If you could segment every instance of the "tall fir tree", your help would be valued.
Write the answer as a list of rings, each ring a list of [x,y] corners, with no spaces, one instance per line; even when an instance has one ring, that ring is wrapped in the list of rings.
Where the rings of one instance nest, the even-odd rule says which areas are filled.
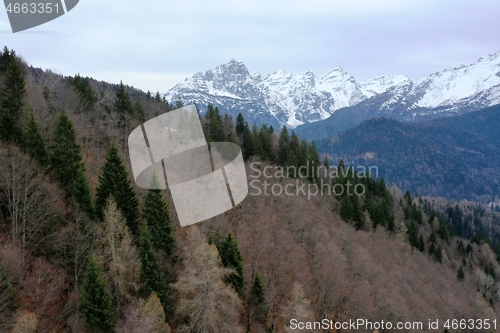
[[[132,114],[134,113],[134,108],[130,98],[130,96],[126,90],[124,85],[123,84],[120,80],[120,84],[117,91],[116,90],[116,95],[115,100],[113,104],[113,108],[116,112],[121,114],[125,113]]]
[[[243,115],[240,113],[239,113],[236,119],[236,128],[235,126],[236,135],[241,139],[244,132],[245,122]]]
[[[120,157],[116,145],[112,142],[108,151],[106,161],[102,168],[96,193],[96,203],[95,205],[97,216],[102,219],[107,200],[109,196],[113,196],[118,208],[126,219],[127,225],[133,235],[138,236],[138,218],[139,212],[137,196],[128,178],[124,163]]]
[[[94,212],[88,184],[84,174],[85,170],[80,146],[77,142],[76,132],[71,121],[63,110],[57,122],[53,137],[53,141],[50,151],[50,164],[56,178],[65,192],[68,200],[71,196],[82,210],[87,213],[93,219]]]
[[[226,278],[226,283],[231,284],[238,293],[241,294],[243,290],[244,285],[243,264],[243,260],[241,254],[239,250],[238,243],[230,231],[219,244],[218,248],[221,259],[224,266],[225,267],[233,269],[234,273],[229,274]]]
[[[165,280],[161,273],[159,259],[157,254],[155,251],[152,240],[152,236],[147,225],[145,225],[141,231],[139,243],[139,254],[142,266],[141,279],[141,293],[144,298],[149,297],[153,291],[160,299],[165,309],[166,305],[167,289]]]
[[[288,156],[290,151],[290,139],[286,126],[283,126],[282,130],[280,134],[278,145],[278,164],[283,165],[285,165],[288,160]]]
[[[253,155],[254,155],[254,143],[252,133],[248,125],[248,123],[245,123],[242,138],[242,153],[243,157],[245,160],[249,158]]]
[[[260,274],[256,273],[253,280],[252,286],[249,293],[248,300],[249,305],[250,309],[250,316],[253,316],[253,319],[259,322],[264,323],[265,319],[266,309],[265,293],[263,283]],[[249,325],[252,318],[249,318]]]
[[[163,197],[161,190],[153,189],[149,189],[144,200],[143,214],[143,218],[148,226],[152,236],[152,241],[156,250],[163,250],[167,256],[171,257],[174,253],[176,247],[174,231],[172,224],[168,206]]]
[[[7,70],[4,86],[0,92],[0,139],[7,142],[18,142],[21,140],[22,132],[20,121],[24,104],[24,98],[26,94],[25,81],[20,61],[16,57],[8,59]]]
[[[85,317],[88,328],[99,330],[103,332],[114,332],[114,311],[112,307],[110,292],[98,266],[93,256],[90,260],[83,278],[82,288],[81,292],[82,298],[81,307],[81,311]]]
[[[44,139],[41,134],[40,128],[34,116],[33,112],[30,112],[28,117],[23,136],[22,145],[23,143],[23,150],[27,153],[42,166],[48,166],[49,158]]]

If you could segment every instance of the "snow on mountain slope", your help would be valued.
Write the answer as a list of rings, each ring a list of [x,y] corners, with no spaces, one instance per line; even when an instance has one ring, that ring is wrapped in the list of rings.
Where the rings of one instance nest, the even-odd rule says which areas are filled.
[[[443,105],[449,105],[477,94],[494,86],[500,85],[500,51],[495,54],[485,57],[479,59],[477,63],[467,66],[464,65],[458,68],[452,68],[433,74],[419,82],[420,87],[425,88],[426,92],[418,102],[418,106],[431,108]]]
[[[423,116],[454,113],[500,104],[500,51],[492,55],[481,58],[474,64],[446,69],[419,80],[413,80],[403,75],[383,75],[358,83],[352,75],[338,67],[323,75],[317,76],[309,71],[302,74],[293,74],[280,69],[266,75],[258,73],[250,74],[244,63],[233,60],[214,69],[197,73],[181,82],[165,94],[166,100],[175,101],[180,96],[187,105],[195,102],[203,108],[210,103],[216,104],[223,113],[227,112],[234,117],[241,112],[249,121],[261,124],[296,127],[302,124],[315,122],[329,118],[336,110],[355,106],[362,102],[372,106],[370,110],[374,117],[382,115],[403,120],[419,119]]]

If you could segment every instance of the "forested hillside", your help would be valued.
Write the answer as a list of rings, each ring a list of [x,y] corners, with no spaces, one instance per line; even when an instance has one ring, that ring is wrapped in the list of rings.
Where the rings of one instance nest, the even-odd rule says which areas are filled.
[[[322,154],[326,154],[337,164],[342,158],[346,164],[378,166],[378,177],[384,177],[387,182],[420,194],[457,200],[466,199],[485,203],[497,201],[500,197],[500,185],[498,175],[500,168],[500,148],[498,144],[500,137],[500,106],[496,106],[459,116],[434,120],[422,123],[408,124],[385,118],[371,119],[351,129],[327,139],[318,141],[318,149]]]
[[[6,47],[0,56],[0,332],[292,332],[289,320],[316,321],[327,318],[335,322],[363,319],[388,322],[458,319],[496,319],[500,309],[500,267],[490,246],[497,235],[498,212],[477,212],[462,203],[456,209],[443,199],[421,198],[386,185],[384,181],[355,171],[342,163],[332,168],[319,156],[315,145],[301,140],[294,132],[265,126],[251,128],[241,115],[234,119],[220,114],[217,107],[210,105],[201,120],[208,142],[229,141],[241,144],[249,181],[256,180],[247,198],[233,210],[193,226],[180,228],[169,191],[138,189],[132,180],[126,142],[129,132],[146,120],[183,105],[170,105],[157,94],[146,93],[123,84],[113,85],[77,75],[69,77],[29,66]],[[329,189],[350,184],[365,189],[360,195],[334,194]],[[288,186],[294,195],[285,192],[255,195],[256,190],[267,183],[271,188]],[[265,177],[265,167],[288,170],[282,177]],[[307,195],[297,190],[301,187],[327,189],[321,194]],[[306,165],[305,177],[290,171]],[[482,237],[467,233],[482,226]],[[321,164],[330,173],[317,172]],[[369,330],[346,330],[342,332],[364,332]]]

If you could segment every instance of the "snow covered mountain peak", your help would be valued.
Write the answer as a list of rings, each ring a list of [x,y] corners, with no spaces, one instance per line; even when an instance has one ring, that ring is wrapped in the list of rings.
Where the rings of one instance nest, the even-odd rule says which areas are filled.
[[[379,107],[373,110],[374,116],[397,114],[405,119],[412,119],[417,115],[425,115],[443,112],[456,112],[463,109],[475,109],[500,103],[500,52],[480,58],[476,63],[453,68],[448,68],[419,80],[413,80],[403,75],[381,75],[374,78],[358,82],[353,76],[341,67],[336,67],[324,74],[319,76],[310,71],[298,74],[279,69],[269,74],[250,73],[244,63],[233,59],[210,70],[199,72],[181,82],[165,94],[166,100],[175,101],[180,96],[187,105],[196,101],[202,108],[210,103],[217,105],[222,113],[226,112],[234,117],[241,112],[248,121],[276,126],[286,125],[292,127],[325,119],[340,108],[351,107],[365,101]],[[378,99],[376,104],[371,103],[371,99]]]

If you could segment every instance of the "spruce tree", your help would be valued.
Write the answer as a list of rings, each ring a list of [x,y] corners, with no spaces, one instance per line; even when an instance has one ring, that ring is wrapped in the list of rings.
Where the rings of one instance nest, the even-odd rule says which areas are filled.
[[[464,271],[462,265],[459,268],[458,272],[457,270],[457,276],[458,280],[462,281],[465,277]]]
[[[117,91],[116,90],[116,95],[115,100],[113,104],[113,107],[116,112],[121,114],[125,113],[132,114],[134,113],[134,110],[133,105],[131,101],[130,96],[126,90],[125,87],[121,81]]]
[[[148,298],[153,291],[160,299],[165,308],[167,292],[165,280],[161,273],[158,255],[155,251],[152,240],[151,234],[147,225],[145,225],[142,229],[139,242],[139,254],[142,266],[141,279],[141,288],[143,297]]]
[[[172,224],[168,206],[163,197],[161,190],[153,189],[149,189],[145,198],[143,210],[143,217],[149,229],[152,233],[152,241],[156,250],[163,250],[167,256],[171,257],[176,249],[174,231]]]
[[[76,133],[72,123],[65,112],[62,112],[57,122],[53,137],[53,143],[50,150],[50,161],[52,169],[63,190],[65,191],[68,200],[71,196],[82,210],[87,213],[89,217],[93,218],[94,211],[92,206],[89,188],[87,180],[84,175],[85,169],[81,152],[81,148],[77,141]]]
[[[250,290],[248,303],[257,321],[263,323],[265,320],[265,314],[266,310],[265,301],[265,295],[263,283],[258,273],[256,273],[253,280],[252,286]]]
[[[278,145],[278,164],[283,165],[285,165],[288,159],[288,157],[290,150],[290,140],[287,129],[284,125],[283,128],[280,134]]]
[[[226,278],[226,283],[231,284],[240,295],[244,286],[243,264],[243,260],[236,240],[233,236],[231,232],[229,232],[219,245],[218,248],[221,259],[224,266],[228,268],[234,269],[234,273],[229,274]]]
[[[245,160],[254,155],[254,143],[251,131],[249,128],[248,123],[245,123],[244,128],[244,130],[242,138],[242,153],[243,157]]]
[[[236,126],[235,128],[236,134],[241,140],[244,131],[245,123],[243,115],[240,113],[239,113],[236,119]]]
[[[48,166],[49,158],[44,139],[41,134],[40,128],[34,116],[33,112],[30,112],[26,125],[23,136],[22,142],[24,151],[26,152],[35,160],[42,166]]]
[[[116,145],[112,142],[109,149],[105,163],[102,168],[96,193],[96,203],[95,205],[97,216],[102,219],[108,197],[112,196],[117,204],[118,208],[126,219],[127,225],[133,235],[138,236],[138,218],[139,212],[137,196],[127,176],[125,166],[119,155]]]
[[[110,293],[95,259],[92,257],[90,260],[83,278],[82,289],[81,293],[82,295],[81,311],[85,317],[87,325],[92,329],[96,329],[105,332],[114,332],[114,312],[112,306]]]
[[[21,140],[22,130],[19,124],[24,103],[24,98],[26,93],[24,76],[21,65],[18,59],[15,57],[9,61],[3,89],[0,92],[0,139],[7,142],[18,142]]]

